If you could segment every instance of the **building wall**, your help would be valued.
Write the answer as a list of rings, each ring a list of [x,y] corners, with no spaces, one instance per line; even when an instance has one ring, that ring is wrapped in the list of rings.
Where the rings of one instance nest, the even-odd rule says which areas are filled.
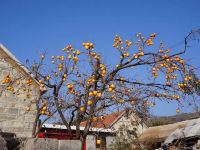
[[[138,117],[134,115],[136,114],[132,113],[127,117],[125,116],[127,115],[123,115],[117,122],[113,124],[112,128],[115,130],[117,130],[121,127],[119,126],[125,125],[130,131],[134,130],[135,127],[137,130],[137,134],[139,135],[143,133],[147,128],[148,127],[144,124],[138,123],[140,124],[135,123],[138,121],[140,121]]]
[[[86,149],[89,150],[96,150],[96,137],[93,135],[87,135],[86,140]]]
[[[128,117],[127,119],[126,115],[123,115],[120,119],[115,122],[111,128],[114,130],[112,131],[116,131],[121,127],[119,126],[125,125],[130,131],[134,130],[135,127],[137,130],[137,134],[139,135],[144,132],[147,127],[144,123],[144,125],[140,124],[138,125],[134,125],[134,122],[138,120],[138,116],[137,118],[132,112]],[[98,150],[98,148],[96,148],[96,139],[95,135],[88,135],[86,140],[86,144],[87,150]],[[99,136],[105,137],[106,139],[106,147],[108,150],[110,146],[115,140],[115,135],[113,134],[114,135],[110,134],[107,134],[99,133]]]
[[[137,135],[141,135],[147,128],[148,127],[144,124],[142,124],[141,125],[140,120],[134,113],[132,113],[127,116],[125,114],[114,123],[112,127],[113,130],[116,131],[116,135],[114,136],[107,136],[106,139],[106,146],[108,150],[110,146],[113,142],[114,144],[116,139],[117,141],[126,139],[127,144],[128,143],[132,143],[132,141],[135,137],[134,132],[132,134],[127,131],[135,131]],[[120,134],[123,133],[122,135]]]
[[[24,73],[20,68],[20,67],[13,63],[11,59],[5,58],[5,54],[3,57],[0,52],[0,129],[4,132],[9,132],[14,133],[19,137],[31,137],[31,135],[33,124],[35,117],[35,107],[33,104],[30,112],[26,112],[25,109],[26,106],[35,100],[38,94],[39,87],[35,82],[33,85],[30,89],[32,90],[30,99],[27,99],[27,92],[23,92],[22,86],[18,89],[21,91],[21,94],[17,96],[17,95],[5,90],[5,85],[2,84],[2,80],[5,76],[9,74],[13,76],[13,78],[17,78],[23,75],[23,79],[24,83],[27,78],[30,78],[30,76]],[[13,85],[14,88],[18,85]]]
[[[31,139],[27,139],[24,145],[25,145],[24,150],[81,150],[81,141],[77,140],[65,140],[49,139],[37,139],[29,138]]]
[[[115,137],[116,136],[107,136],[106,139],[106,146],[108,150],[109,148],[112,143],[113,141],[114,143]]]
[[[86,142],[86,150],[104,150],[106,146],[106,149],[110,149],[109,148],[111,144],[113,140],[114,142],[115,136],[108,134],[102,133],[98,133],[98,135],[100,138],[104,138],[106,143],[103,144],[105,144],[102,148],[102,144],[100,147],[99,145],[99,149],[96,145],[96,137],[97,133],[96,135],[94,134],[87,135]]]

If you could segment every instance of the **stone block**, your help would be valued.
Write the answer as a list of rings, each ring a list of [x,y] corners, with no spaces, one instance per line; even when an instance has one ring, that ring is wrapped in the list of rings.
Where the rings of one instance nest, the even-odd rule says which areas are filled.
[[[25,129],[29,129],[33,127],[33,122],[24,122]]]
[[[2,121],[13,120],[17,118],[17,115],[13,115],[15,114],[11,115],[6,113],[2,113],[1,115],[0,113],[0,121]]]
[[[20,127],[13,127],[13,131],[14,133],[19,132],[23,132],[24,130],[24,128]]]
[[[19,115],[24,115],[28,113],[23,109],[19,109]]]
[[[26,140],[24,150],[58,150],[58,140],[52,139],[37,139],[29,138],[31,139],[27,139],[27,142]]]
[[[17,102],[17,98],[13,97],[13,94],[10,92],[6,92],[6,96],[2,96],[0,99],[1,102],[8,103],[12,102],[15,103]]]
[[[16,127],[4,127],[3,126],[2,131],[5,132],[15,133],[16,135],[21,132],[24,132],[24,128]]]
[[[4,103],[0,102],[0,107],[5,107]]]
[[[16,103],[9,101],[5,102],[7,101],[2,101],[4,102],[0,102],[1,104],[1,106],[6,107],[15,108],[16,107]]]
[[[25,120],[23,121],[33,121],[35,118],[35,116],[30,114],[26,114],[25,116]]]
[[[29,131],[25,130],[23,131],[25,132],[15,132],[16,136],[18,137],[22,137],[31,138],[32,136],[32,130],[27,130]]]
[[[18,120],[10,122],[12,123],[12,126],[22,128],[24,128],[24,123],[22,119],[22,121]]]
[[[14,114],[18,115],[19,110],[17,109],[19,108],[9,108],[8,111],[9,114]]]
[[[6,120],[8,121],[3,121],[1,124],[1,125],[4,129],[4,127],[10,128],[8,127],[12,126],[12,121],[8,120],[10,121]]]
[[[4,113],[5,112],[5,108],[4,107],[0,107],[0,113]]]
[[[77,140],[59,140],[59,145],[58,150],[81,150],[81,141]]]
[[[13,133],[13,128],[6,127],[2,126],[1,129],[2,132],[6,132]]]

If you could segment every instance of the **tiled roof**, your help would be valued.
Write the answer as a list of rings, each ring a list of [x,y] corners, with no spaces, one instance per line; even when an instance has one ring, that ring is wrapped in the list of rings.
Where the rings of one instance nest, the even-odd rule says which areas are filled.
[[[97,121],[93,122],[92,123],[91,127],[98,128],[108,128],[112,126],[125,112],[125,110],[121,111],[120,111],[110,114],[109,114],[105,116],[104,115],[102,120],[98,119]],[[83,122],[79,125],[84,127],[86,125],[86,121]]]

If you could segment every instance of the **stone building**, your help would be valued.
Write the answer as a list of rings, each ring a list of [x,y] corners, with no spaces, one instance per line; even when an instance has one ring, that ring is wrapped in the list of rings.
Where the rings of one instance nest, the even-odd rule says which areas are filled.
[[[34,104],[31,105],[31,109],[30,112],[26,112],[25,108],[32,103],[33,103],[37,96],[39,91],[39,85],[31,76],[28,70],[17,60],[13,54],[1,44],[0,45],[0,128],[1,132],[6,132],[13,133],[18,137],[31,137],[33,124],[35,117]],[[2,83],[3,79],[7,76],[8,76],[12,78],[12,82],[5,84]],[[32,85],[28,87],[24,84],[28,79],[32,81]],[[8,90],[7,89],[8,85],[9,86],[10,86],[14,89]],[[19,84],[14,83],[14,80],[19,80]]]

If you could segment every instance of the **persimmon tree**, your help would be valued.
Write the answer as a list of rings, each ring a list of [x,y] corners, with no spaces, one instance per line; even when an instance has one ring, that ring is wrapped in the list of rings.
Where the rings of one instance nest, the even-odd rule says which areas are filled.
[[[17,60],[13,60],[10,56],[2,55],[0,57],[0,63],[1,63],[0,67],[0,71],[1,75],[0,78],[1,82],[0,93],[0,97],[3,97],[6,101],[6,97],[15,97],[19,99],[24,100],[24,106],[26,107],[22,108],[26,111],[21,111],[25,114],[29,113],[33,114],[37,114],[36,115],[34,123],[34,128],[33,133],[37,132],[36,131],[37,125],[42,114],[41,112],[42,108],[47,110],[47,106],[45,109],[45,107],[47,104],[45,100],[41,100],[43,94],[46,92],[44,87],[40,85],[40,90],[38,85],[39,85],[38,81],[34,78],[27,68]],[[45,110],[45,113],[47,117],[43,117],[43,122],[47,121],[51,116],[49,112]],[[51,115],[52,113],[54,111],[51,111]]]
[[[86,42],[82,43],[83,49],[82,51],[70,45],[65,46],[59,54],[51,56],[51,62],[48,61],[46,54],[42,54],[39,62],[36,62],[31,65],[31,73],[40,84],[40,94],[37,103],[37,113],[36,120],[33,131],[33,135],[37,136],[36,125],[40,117],[43,121],[52,117],[61,119],[62,123],[66,126],[68,132],[71,133],[71,126],[76,125],[76,135],[75,139],[80,139],[83,143],[92,125],[103,120],[103,116],[110,110],[123,109],[126,107],[133,108],[133,112],[142,112],[147,107],[154,107],[157,100],[169,101],[176,101],[178,104],[185,100],[185,95],[190,94],[193,90],[194,92],[200,87],[200,82],[198,78],[190,73],[195,71],[181,56],[186,53],[188,42],[194,34],[194,30],[185,37],[184,47],[182,51],[176,51],[165,46],[163,42],[158,43],[156,39],[156,32],[146,37],[140,33],[136,34],[135,40],[123,40],[118,34],[114,39],[113,46],[119,55],[118,59],[118,63],[114,65],[106,64],[103,60],[102,56],[95,50],[95,45],[90,42]],[[140,79],[136,77],[136,73],[138,68],[142,69],[141,75]],[[80,126],[83,121],[85,121],[85,126],[84,131],[80,131]],[[126,75],[126,72],[131,72],[131,76]],[[177,108],[176,112],[180,112],[179,108]]]

